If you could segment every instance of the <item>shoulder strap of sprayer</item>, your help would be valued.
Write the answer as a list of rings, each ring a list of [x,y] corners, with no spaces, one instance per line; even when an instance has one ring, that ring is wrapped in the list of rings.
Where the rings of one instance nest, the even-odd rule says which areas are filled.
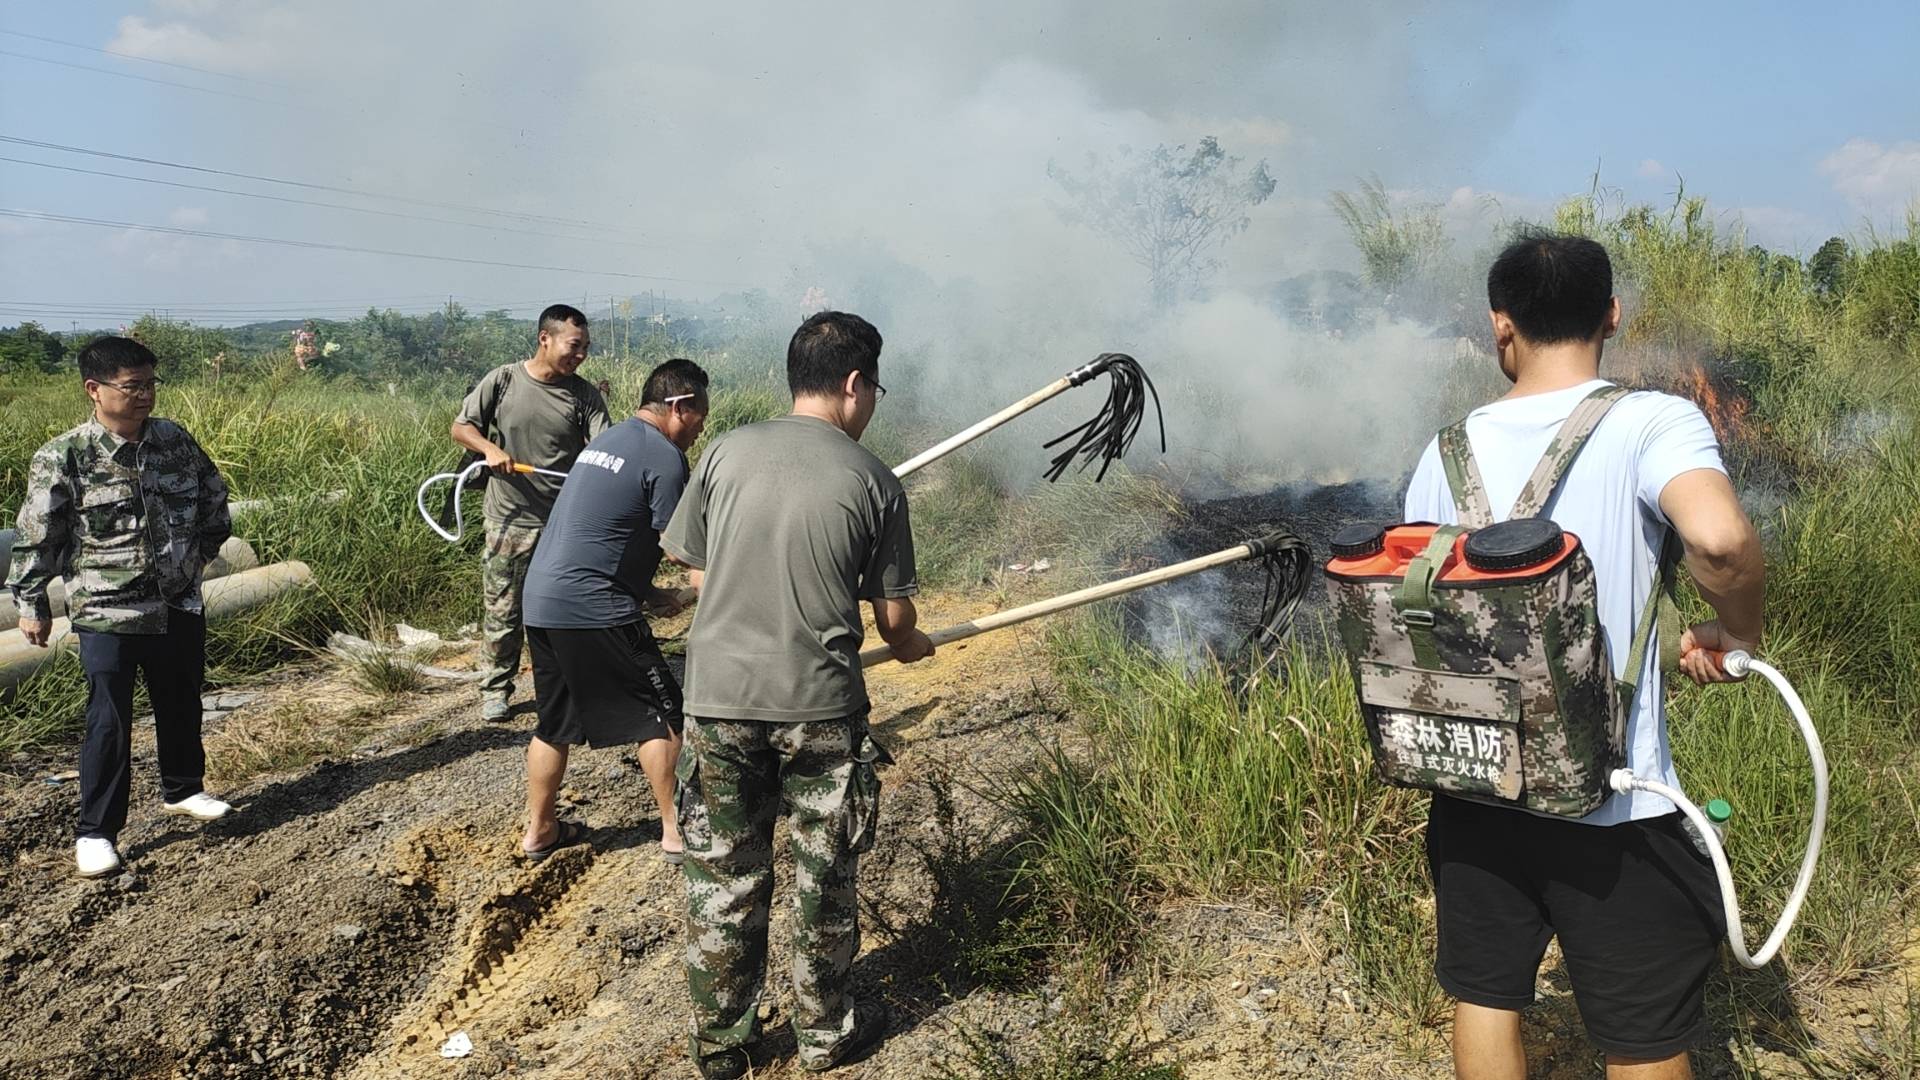
[[[1459,523],[1467,528],[1478,529],[1494,524],[1484,482],[1472,453],[1463,419],[1439,431],[1437,442],[1439,453],[1453,498]]]
[[[1461,526],[1438,530],[1430,543],[1412,562],[1393,600],[1406,621],[1419,665],[1427,667],[1439,666],[1431,641],[1430,589],[1458,537],[1465,531],[1494,524],[1484,483],[1472,453],[1463,419],[1439,432],[1438,447]],[[1613,405],[1630,392],[1624,387],[1612,385],[1600,388],[1583,400],[1563,423],[1522,490],[1509,517],[1535,516],[1542,512],[1566,472]],[[1630,648],[1624,682],[1630,687],[1637,684],[1656,625],[1661,626],[1662,666],[1671,667],[1677,657],[1679,631],[1677,612],[1672,599],[1673,571],[1680,555],[1672,530],[1668,531],[1656,566],[1655,593],[1642,610]]]
[[[1627,387],[1611,385],[1598,389],[1581,401],[1556,433],[1517,500],[1509,517],[1537,516],[1543,512],[1565,474],[1613,405],[1630,393]],[[1655,569],[1654,591],[1640,613],[1630,647],[1623,682],[1630,687],[1636,686],[1657,627],[1661,627],[1662,667],[1671,667],[1677,658],[1679,632],[1677,608],[1672,597],[1674,571],[1680,552],[1671,528],[1665,534]]]
[[[1570,466],[1612,405],[1629,392],[1623,387],[1609,385],[1593,392],[1579,404],[1562,425],[1528,479],[1509,517],[1538,516]],[[1438,432],[1438,448],[1460,524],[1473,530],[1495,524],[1484,482],[1474,460],[1464,418]]]
[[[1509,519],[1541,515],[1565,474],[1614,404],[1630,392],[1624,386],[1608,385],[1594,391],[1578,404],[1554,436],[1522,490],[1509,515]]]
[[[1637,688],[1644,665],[1646,653],[1654,637],[1657,627],[1660,643],[1660,666],[1665,671],[1677,665],[1682,628],[1677,604],[1674,598],[1675,570],[1680,560],[1681,547],[1674,529],[1666,529],[1656,565],[1653,590],[1640,613],[1623,676],[1619,681],[1630,689]]]

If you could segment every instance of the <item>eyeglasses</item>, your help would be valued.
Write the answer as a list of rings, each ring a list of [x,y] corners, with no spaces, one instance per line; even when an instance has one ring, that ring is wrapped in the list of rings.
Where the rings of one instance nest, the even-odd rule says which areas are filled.
[[[154,394],[159,386],[165,382],[163,378],[156,377],[150,380],[132,381],[124,383],[99,382],[99,385],[112,387],[127,396],[149,396]]]
[[[887,389],[876,380],[863,374],[862,378],[872,386],[875,392],[875,399],[876,403],[884,399],[887,393]]]

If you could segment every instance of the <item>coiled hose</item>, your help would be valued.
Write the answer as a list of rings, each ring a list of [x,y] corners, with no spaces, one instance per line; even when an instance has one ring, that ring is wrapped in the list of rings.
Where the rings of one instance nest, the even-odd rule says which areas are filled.
[[[475,461],[458,471],[436,474],[423,481],[416,492],[416,506],[422,518],[436,533],[449,542],[459,542],[465,529],[459,499],[460,492],[472,478],[488,468],[484,461]],[[454,522],[453,530],[449,532],[430,512],[425,501],[427,489],[437,482],[452,480],[455,486],[450,501]],[[522,463],[513,463],[513,472],[524,474],[537,474],[565,479],[566,473],[540,468]]]
[[[1731,651],[1720,658],[1724,671],[1739,679],[1751,672],[1758,673],[1772,684],[1796,720],[1808,748],[1815,779],[1815,805],[1805,853],[1796,881],[1776,924],[1756,954],[1748,954],[1734,884],[1722,843],[1706,814],[1679,790],[1662,782],[1640,778],[1627,769],[1618,769],[1610,775],[1610,785],[1616,792],[1647,791],[1669,799],[1691,820],[1706,846],[1718,879],[1731,949],[1736,959],[1746,968],[1758,969],[1774,957],[1797,917],[1811,882],[1823,839],[1829,795],[1828,767],[1818,734],[1799,695],[1778,670],[1742,651]]]

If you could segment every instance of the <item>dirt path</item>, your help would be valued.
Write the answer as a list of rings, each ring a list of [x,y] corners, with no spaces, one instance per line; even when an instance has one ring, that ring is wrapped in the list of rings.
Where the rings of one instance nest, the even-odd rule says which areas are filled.
[[[659,824],[639,768],[612,751],[576,757],[562,809],[592,827],[591,843],[531,867],[515,858],[529,713],[504,726],[480,723],[471,689],[436,689],[395,699],[371,698],[328,670],[311,670],[272,684],[209,732],[209,753],[226,769],[282,763],[238,784],[210,777],[239,811],[205,830],[156,815],[150,727],[137,738],[135,814],[121,841],[132,873],[90,883],[71,876],[72,785],[42,779],[72,766],[65,755],[15,764],[0,790],[0,1075],[42,1078],[279,1077],[590,1078],[692,1077],[686,1057],[681,875],[658,858]],[[1377,1014],[1313,917],[1190,904],[1159,913],[1152,970],[1107,1015],[1065,1018],[1055,985],[982,990],[955,959],[981,937],[974,925],[1003,840],[999,811],[977,792],[990,777],[1023,767],[1034,737],[1066,736],[1032,630],[1012,630],[949,648],[932,664],[882,667],[871,676],[875,726],[892,750],[879,846],[860,865],[864,945],[854,973],[860,994],[882,994],[895,1006],[893,1034],[873,1057],[833,1075],[869,1080],[977,1074],[964,1058],[982,1039],[1045,1057],[1061,1023],[1132,1030],[1149,1058],[1180,1061],[1189,1080],[1279,1076],[1446,1077],[1440,1032],[1397,1032]],[[1527,1023],[1540,1076],[1596,1076],[1561,975],[1550,969]],[[756,1077],[799,1076],[784,1029],[789,883],[783,873],[773,917],[768,1039]],[[929,623],[943,625],[987,611],[981,602],[933,596],[924,605]],[[444,1060],[438,1049],[454,1031],[472,1038],[471,1056]],[[1725,1055],[1703,1062],[1704,1076],[1734,1075]]]
[[[315,673],[265,692],[208,735],[213,758],[266,727],[334,725],[362,739],[307,767],[229,785],[209,777],[238,807],[231,819],[203,830],[155,814],[150,728],[136,750],[136,805],[121,845],[131,872],[99,883],[71,876],[72,784],[43,782],[64,760],[24,763],[0,800],[0,983],[9,1006],[0,1015],[0,1076],[92,1077],[341,1075],[358,1077],[528,1075],[552,1077],[692,1075],[685,1058],[681,875],[658,858],[659,823],[638,767],[612,751],[578,755],[563,794],[563,809],[592,828],[592,842],[532,867],[515,858],[528,714],[494,727],[477,720],[471,689],[440,689],[385,702],[366,697],[337,675]],[[937,664],[882,669],[871,678],[876,727],[899,760],[886,774],[885,841],[861,865],[866,944],[857,972],[863,988],[884,990],[901,1006],[889,1047],[845,1076],[926,1076],[939,1052],[917,1033],[941,1005],[934,985],[947,961],[929,917],[943,901],[925,855],[972,847],[994,819],[981,799],[951,781],[1010,764],[1022,751],[1010,734],[1058,722],[1045,706],[1035,638],[1011,631],[947,649]],[[774,988],[783,984],[789,924],[784,877],[773,926]],[[982,613],[981,606],[933,599],[927,618],[941,624]],[[437,1050],[452,1031],[467,1031],[476,1048],[464,1061],[442,1060]],[[774,1039],[770,1075],[783,1075],[791,1048]],[[781,996],[774,994],[770,1030],[780,1031]],[[940,830],[971,829],[970,839],[937,836]]]

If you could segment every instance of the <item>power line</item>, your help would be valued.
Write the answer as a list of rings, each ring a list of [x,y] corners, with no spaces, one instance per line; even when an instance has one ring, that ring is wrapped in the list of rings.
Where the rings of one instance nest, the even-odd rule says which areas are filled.
[[[58,322],[75,320],[108,319],[130,322],[147,315],[194,322],[216,322],[232,325],[319,320],[329,322],[349,322],[366,315],[369,309],[415,317],[445,313],[447,297],[442,293],[437,298],[339,305],[291,302],[259,308],[232,308],[174,304],[119,304],[113,303],[52,305],[0,300],[0,323],[17,320]],[[471,320],[494,310],[522,310],[530,313],[554,301],[552,296],[537,299],[506,301],[463,300],[455,298]]]
[[[551,230],[544,231],[426,216],[343,204],[166,180],[4,156],[0,156],[0,162],[24,165],[67,172],[171,187],[181,189],[223,194],[289,204],[332,209],[398,219],[456,226],[547,238],[553,238]],[[595,240],[600,243],[630,247],[644,246],[621,241]]]
[[[321,299],[311,298],[270,299],[226,302],[201,300],[144,300],[130,301],[121,299],[48,301],[0,297],[0,307],[77,308],[86,309],[160,309],[232,310],[271,309],[289,306],[312,307],[343,307],[429,303],[442,306],[450,296],[446,290],[439,290],[434,293]],[[466,305],[511,306],[551,302],[549,298],[502,300],[482,299],[453,293],[451,298]]]
[[[0,55],[121,78],[186,89],[203,93],[259,103],[297,108],[305,108],[294,103],[282,100],[278,101],[185,83],[124,72],[6,50],[0,50]]]
[[[347,187],[286,179],[192,165],[138,156],[66,145],[0,134],[0,142],[71,153],[267,183],[437,208],[484,214],[537,223],[632,232],[628,228],[611,224],[429,200],[359,190]]]
[[[309,306],[348,306],[366,304],[389,304],[419,302],[444,302],[448,295],[444,290],[428,294],[409,294],[402,296],[242,301],[227,303],[191,300],[151,301],[99,300],[59,301],[0,299],[0,306],[31,306],[55,308],[77,307],[180,308],[204,308],[237,309],[271,307],[289,304]]]
[[[123,59],[173,68],[228,79],[285,89],[289,88],[284,84],[267,80],[141,56],[71,41],[13,30],[0,29],[0,34],[56,45],[98,53]]]
[[[744,283],[562,266],[528,264],[454,256],[371,248],[304,240],[236,234],[171,226],[161,226],[5,208],[0,208],[0,216],[61,223],[265,244],[313,250],[326,250],[535,271],[581,274],[640,280],[668,281],[678,283],[746,287]]]
[[[0,299],[0,310],[38,312],[56,316],[75,314],[169,312],[189,316],[249,316],[328,312],[363,313],[370,308],[380,310],[424,307],[435,311],[442,310],[448,298],[445,293],[354,301],[354,300],[320,301],[297,300],[236,304],[205,302],[45,302]],[[500,301],[458,297],[452,298],[469,312],[542,306],[553,301],[551,297]]]

